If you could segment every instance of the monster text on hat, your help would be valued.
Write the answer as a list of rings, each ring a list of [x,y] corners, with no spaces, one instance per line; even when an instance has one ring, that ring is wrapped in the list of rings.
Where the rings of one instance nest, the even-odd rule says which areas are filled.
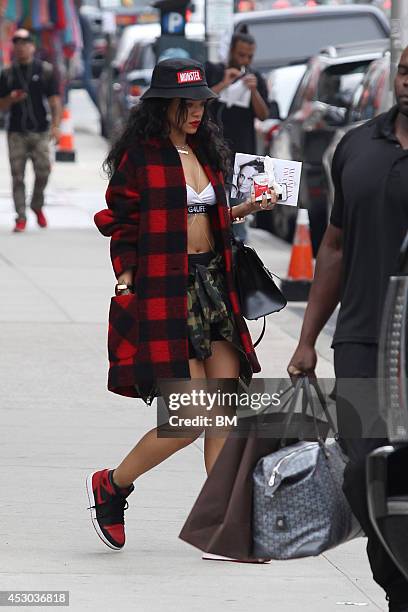
[[[201,73],[199,70],[186,70],[177,73],[177,80],[179,84],[184,83],[196,82],[204,80],[203,79]]]

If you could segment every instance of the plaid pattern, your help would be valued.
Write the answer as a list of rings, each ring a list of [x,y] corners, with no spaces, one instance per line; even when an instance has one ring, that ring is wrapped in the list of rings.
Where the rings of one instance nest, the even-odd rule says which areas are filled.
[[[109,368],[108,387],[112,392],[132,397],[141,397],[134,385],[152,386],[158,378],[189,378],[187,320],[187,286],[188,278],[186,185],[179,154],[169,139],[153,139],[128,150],[110,181],[106,194],[108,208],[97,213],[94,219],[101,234],[111,237],[110,248],[111,259],[116,278],[125,269],[134,268],[135,295],[113,297],[111,301],[108,336]],[[237,293],[233,285],[230,223],[222,175],[212,169],[191,138],[190,144],[194,149],[216,193],[217,205],[210,208],[209,213],[217,252],[222,254],[225,273],[226,288],[242,346],[254,372],[259,372],[260,368],[246,323],[240,313]]]

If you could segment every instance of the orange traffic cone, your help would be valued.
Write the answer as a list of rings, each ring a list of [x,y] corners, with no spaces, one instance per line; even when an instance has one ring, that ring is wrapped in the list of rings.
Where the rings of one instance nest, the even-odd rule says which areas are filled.
[[[56,153],[56,161],[74,162],[76,156],[74,147],[73,126],[70,111],[68,107],[64,107],[60,129],[61,134],[58,143]]]
[[[292,249],[288,273],[288,278],[282,281],[281,288],[283,293],[288,301],[307,301],[313,277],[313,257],[310,233],[308,209],[298,209],[298,211],[295,234]]]

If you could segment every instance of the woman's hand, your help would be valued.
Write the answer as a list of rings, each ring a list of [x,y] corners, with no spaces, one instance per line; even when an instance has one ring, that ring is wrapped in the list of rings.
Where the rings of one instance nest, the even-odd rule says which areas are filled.
[[[253,194],[250,199],[248,199],[246,203],[249,207],[248,214],[258,212],[262,210],[272,210],[278,201],[278,197],[276,193],[272,187],[262,194],[262,198],[259,202],[255,200],[255,195]],[[267,197],[269,194],[269,198]]]
[[[115,295],[127,295],[133,293],[133,275],[132,270],[127,270],[122,272],[119,276],[117,280],[117,284],[115,288]],[[123,288],[119,289],[118,286],[123,286]],[[124,287],[129,286],[126,288]]]
[[[131,285],[133,282],[133,274],[131,269],[129,270],[123,271],[119,276],[117,280],[119,284],[124,284]]]
[[[256,202],[254,194],[245,201],[240,204],[236,205],[231,208],[231,219],[235,222],[240,222],[249,214],[258,212],[262,210],[272,210],[276,203],[277,203],[278,197],[273,188],[268,188],[266,192],[262,195],[262,199]],[[270,197],[267,197],[268,193]]]

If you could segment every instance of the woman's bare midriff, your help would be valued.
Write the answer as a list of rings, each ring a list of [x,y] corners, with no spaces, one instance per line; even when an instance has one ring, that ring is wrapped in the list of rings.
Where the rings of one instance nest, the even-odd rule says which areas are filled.
[[[209,215],[203,213],[187,214],[187,254],[194,254],[211,251],[214,249],[214,238],[212,233]]]

